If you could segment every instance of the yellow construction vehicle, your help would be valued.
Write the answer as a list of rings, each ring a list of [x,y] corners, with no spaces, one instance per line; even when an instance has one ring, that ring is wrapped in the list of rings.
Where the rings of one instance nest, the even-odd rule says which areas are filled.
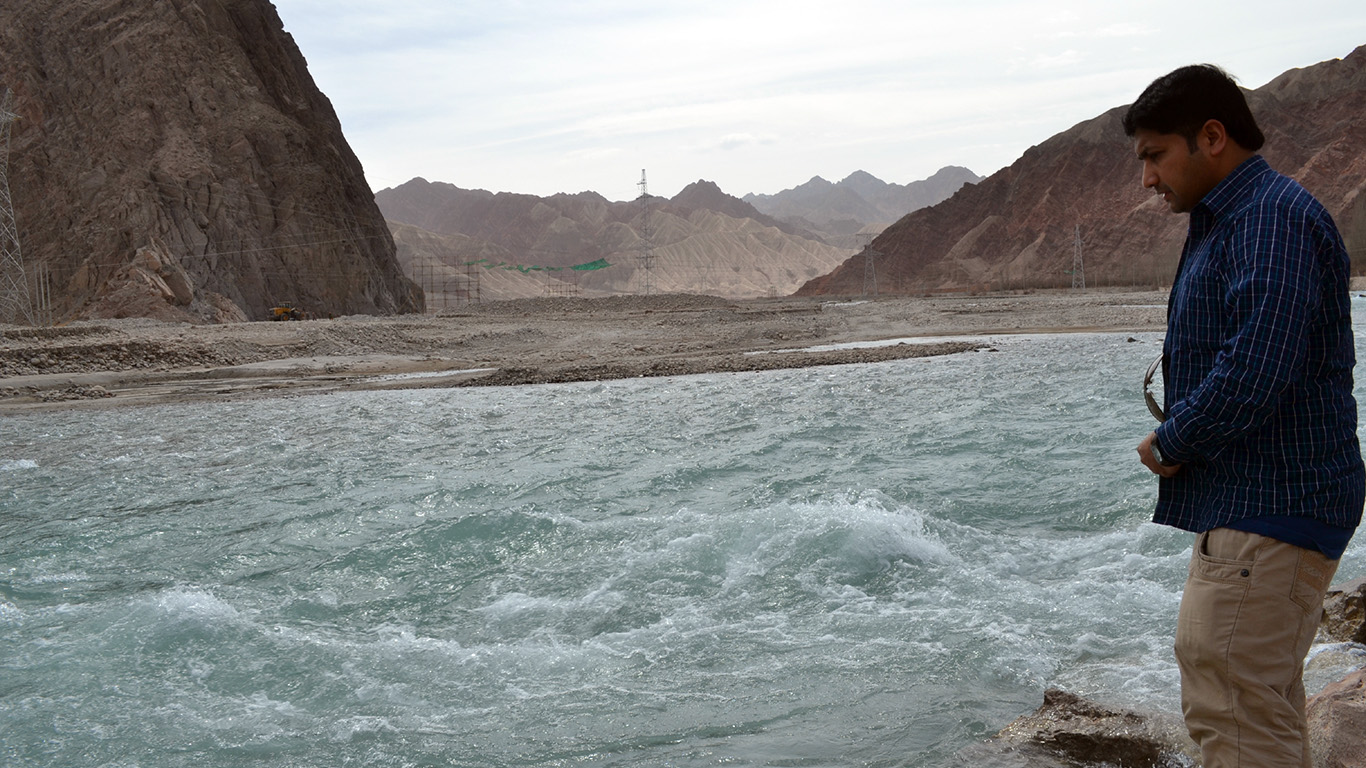
[[[271,309],[270,319],[274,321],[303,320],[303,313],[292,305],[287,303],[281,303]]]

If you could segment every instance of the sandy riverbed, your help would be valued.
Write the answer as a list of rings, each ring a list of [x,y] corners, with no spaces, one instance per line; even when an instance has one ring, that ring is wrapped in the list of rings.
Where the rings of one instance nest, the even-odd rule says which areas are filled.
[[[533,299],[473,305],[433,316],[349,317],[335,319],[197,326],[133,319],[79,322],[53,328],[0,326],[0,411],[178,402],[367,389],[508,385],[815,366],[967,352],[987,346],[981,336],[1011,333],[1097,331],[1161,331],[1165,320],[1165,292],[1060,292],[1019,295],[879,298],[875,300],[779,299],[744,301],[681,295],[595,299]],[[811,348],[890,340],[906,342],[822,351]]]

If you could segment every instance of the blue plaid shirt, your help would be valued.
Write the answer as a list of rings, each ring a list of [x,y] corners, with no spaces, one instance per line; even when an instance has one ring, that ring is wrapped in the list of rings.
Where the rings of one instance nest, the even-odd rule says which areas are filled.
[[[1155,522],[1199,532],[1255,518],[1276,517],[1308,518],[1350,530],[1359,524],[1366,495],[1366,474],[1357,437],[1357,407],[1352,393],[1355,358],[1348,291],[1349,259],[1339,234],[1327,211],[1297,183],[1273,171],[1260,156],[1252,157],[1224,179],[1191,211],[1188,235],[1168,303],[1168,332],[1164,344],[1164,398],[1168,419],[1156,429],[1159,448],[1166,459],[1185,465],[1175,477],[1161,480]]]

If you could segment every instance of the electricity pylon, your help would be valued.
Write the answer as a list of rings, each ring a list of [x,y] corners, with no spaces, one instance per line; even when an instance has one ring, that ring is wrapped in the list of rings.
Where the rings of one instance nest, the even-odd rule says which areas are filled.
[[[1079,224],[1075,226],[1074,247],[1074,263],[1071,271],[1072,279],[1072,290],[1085,290],[1086,286],[1083,261],[1082,240],[1080,234],[1080,229]]]
[[[20,247],[8,180],[8,158],[12,123],[19,117],[11,109],[12,98],[10,90],[6,89],[0,100],[0,322],[34,325],[28,282]]]
[[[874,237],[873,233],[859,233],[855,235],[856,243],[864,257],[864,277],[862,297],[866,298],[870,295],[877,296],[876,272],[873,258],[881,254],[871,249],[870,245]]]
[[[876,297],[878,293],[875,264],[874,259],[881,254],[877,251],[867,247],[864,248],[865,266],[863,292],[863,297],[866,298],[870,295]]]
[[[640,238],[640,255],[639,259],[643,275],[643,293],[649,296],[653,291],[653,277],[652,272],[654,257],[653,251],[652,236],[649,225],[649,195],[645,169],[642,169],[641,179],[637,186],[641,189],[641,193],[638,199],[641,205],[642,215],[639,234]]]

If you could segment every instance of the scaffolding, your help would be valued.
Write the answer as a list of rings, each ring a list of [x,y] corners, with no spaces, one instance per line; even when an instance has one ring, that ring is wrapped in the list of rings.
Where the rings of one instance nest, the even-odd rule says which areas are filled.
[[[426,314],[437,314],[460,305],[481,303],[481,262],[475,261],[453,266],[441,259],[428,259],[411,265],[411,279],[423,289]]]
[[[543,288],[543,296],[561,298],[576,298],[582,295],[580,286],[575,282],[564,282],[550,278]]]
[[[465,304],[481,304],[481,281],[482,267],[476,262],[465,262],[464,267],[465,273],[464,294]]]

